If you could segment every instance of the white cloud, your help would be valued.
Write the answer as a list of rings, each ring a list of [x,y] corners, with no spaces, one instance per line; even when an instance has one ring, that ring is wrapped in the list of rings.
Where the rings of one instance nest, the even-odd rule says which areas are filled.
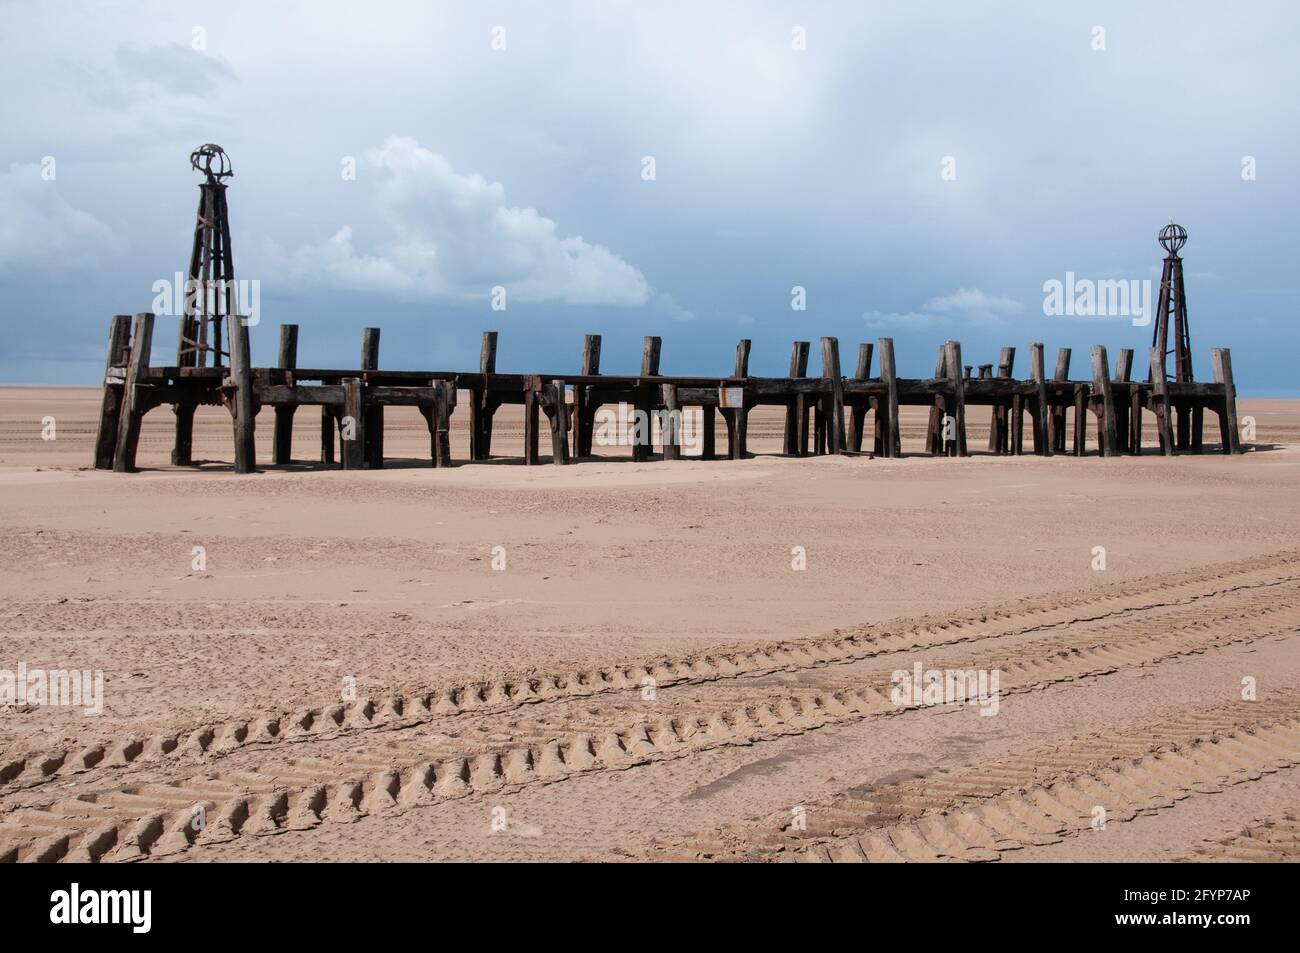
[[[0,175],[0,268],[89,268],[100,262],[104,256],[120,250],[121,242],[107,226],[92,215],[69,204],[60,194],[57,180],[49,181],[42,178],[42,166],[36,163],[11,164],[9,171]]]
[[[1004,296],[990,295],[978,289],[960,288],[950,294],[934,297],[913,311],[902,313],[865,312],[862,316],[868,327],[883,329],[905,327],[926,329],[958,324],[991,328],[1004,327],[1009,318],[1023,311],[1022,303]]]
[[[504,187],[477,174],[457,174],[447,159],[409,138],[392,137],[365,155],[371,173],[362,172],[358,180],[377,179],[373,203],[385,236],[372,251],[358,250],[352,227],[343,226],[328,240],[298,249],[290,264],[297,277],[323,279],[339,287],[412,299],[487,297],[493,285],[505,286],[510,301],[543,301],[637,307],[647,304],[651,292],[641,272],[604,246],[589,243],[580,236],[561,237],[556,223],[533,208],[507,205]]]

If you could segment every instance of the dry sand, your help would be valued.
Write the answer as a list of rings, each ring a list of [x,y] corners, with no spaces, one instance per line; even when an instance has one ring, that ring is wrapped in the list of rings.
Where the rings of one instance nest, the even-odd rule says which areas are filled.
[[[415,409],[388,409],[387,470],[351,474],[304,464],[243,477],[230,473],[231,427],[224,409],[199,410],[193,470],[168,467],[172,417],[164,408],[147,416],[134,476],[88,470],[99,391],[0,387],[0,668],[103,670],[104,713],[41,704],[0,709],[0,859],[588,859],[710,857],[873,859],[1153,859],[1284,850],[1300,788],[1300,650],[1300,401],[1241,401],[1240,413],[1257,419],[1257,449],[1241,457],[879,459],[778,457],[780,414],[755,412],[749,461],[631,463],[617,447],[599,462],[523,468],[518,412],[499,412],[493,463],[429,469],[427,432]],[[996,718],[962,705],[900,711],[888,703],[889,672],[915,663],[1002,671],[1004,691]],[[317,454],[318,416],[300,411],[294,451],[304,462]],[[904,450],[919,451],[924,417],[905,409]],[[971,448],[984,447],[987,410],[971,409]],[[453,457],[467,458],[464,413],[456,414]],[[269,412],[260,418],[259,460],[269,461]],[[1118,754],[1131,761],[1122,781],[1102,774]],[[1240,700],[1244,677],[1257,679],[1258,702]],[[1090,826],[1096,805],[1108,807],[1105,830]],[[43,417],[55,418],[56,439],[42,440]],[[1236,733],[1265,740],[1230,751]],[[1096,546],[1105,547],[1106,570],[1092,569]],[[206,824],[186,824],[197,804]]]

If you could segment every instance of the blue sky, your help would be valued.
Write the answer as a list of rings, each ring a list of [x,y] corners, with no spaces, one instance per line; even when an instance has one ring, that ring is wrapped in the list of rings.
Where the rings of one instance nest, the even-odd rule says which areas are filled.
[[[1299,395],[1295,247],[1299,8],[1287,3],[593,3],[313,4],[4,4],[0,52],[0,328],[0,383],[96,383],[110,315],[151,309],[154,283],[186,268],[198,188],[187,154],[201,142],[220,142],[234,160],[230,200],[236,276],[261,283],[254,359],[273,362],[279,322],[301,324],[301,365],[356,366],[362,326],[382,326],[384,367],[474,369],[482,329],[499,330],[501,371],[576,371],[583,332],[604,333],[603,370],[634,372],[643,334],[662,334],[665,373],[726,374],[739,337],[753,338],[753,373],[784,374],[792,340],[838,335],[849,367],[858,341],[894,336],[901,374],[928,377],[940,342],[960,339],[967,363],[993,362],[1002,344],[1075,347],[1075,376],[1084,376],[1088,346],[1147,348],[1151,332],[1126,318],[1045,316],[1043,284],[1056,278],[1159,280],[1158,229],[1172,218],[1188,227],[1186,266],[1196,368],[1208,379],[1210,346],[1231,346],[1239,391],[1256,395]],[[171,360],[175,319],[159,318],[154,362]],[[506,311],[490,309],[492,287],[506,288]],[[807,310],[791,309],[793,287],[806,288]]]

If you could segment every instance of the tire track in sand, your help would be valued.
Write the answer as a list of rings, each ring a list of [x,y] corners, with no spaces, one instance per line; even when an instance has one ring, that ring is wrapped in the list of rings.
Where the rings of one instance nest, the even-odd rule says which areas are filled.
[[[1300,766],[1300,695],[1289,694],[1268,702],[1244,703],[1187,712],[1142,728],[1104,731],[1023,752],[996,761],[939,769],[921,777],[850,791],[806,807],[801,823],[788,812],[735,828],[714,831],[655,846],[649,857],[666,860],[892,863],[950,861],[997,861],[1004,852],[1061,843],[1068,838],[1092,832],[1101,807],[1106,825],[1127,823],[1137,816],[1173,809],[1178,802]],[[1279,821],[1257,825],[1218,844],[1202,846],[1190,859],[1300,859],[1300,826],[1290,814]]]
[[[46,751],[19,749],[0,754],[0,790],[35,787],[55,779],[91,772],[104,773],[130,765],[171,761],[194,764],[218,759],[244,747],[320,740],[373,729],[406,729],[450,716],[496,714],[529,705],[637,690],[650,681],[658,688],[753,677],[851,663],[888,653],[995,639],[1189,605],[1239,592],[1263,590],[1300,580],[1300,551],[1289,551],[1079,591],[1018,600],[953,615],[931,615],[835,631],[825,636],[744,646],[729,645],[676,657],[655,656],[557,673],[524,672],[433,687],[372,693],[351,702],[309,706],[149,731],[126,731],[110,738],[72,741]]]
[[[512,792],[528,784],[551,783],[591,772],[622,770],[659,761],[691,757],[715,748],[752,744],[870,718],[906,714],[918,706],[897,707],[886,697],[893,670],[845,671],[819,688],[783,689],[750,685],[724,699],[701,693],[672,702],[654,716],[631,716],[617,706],[594,707],[568,730],[556,730],[543,719],[503,724],[502,741],[470,743],[443,735],[382,748],[367,734],[338,739],[342,749],[315,756],[101,790],[68,791],[45,803],[14,804],[0,818],[0,860],[31,861],[85,860],[126,861],[159,857],[248,835],[273,834],[408,810],[449,799]],[[1273,602],[1260,606],[1245,593],[1212,613],[1197,605],[1160,618],[1114,621],[1094,631],[990,648],[964,658],[935,660],[945,667],[1001,669],[1003,695],[1025,692],[1243,642],[1300,632],[1300,583],[1276,588]],[[261,752],[280,759],[291,752],[279,747]],[[202,824],[195,824],[195,807],[201,807]]]

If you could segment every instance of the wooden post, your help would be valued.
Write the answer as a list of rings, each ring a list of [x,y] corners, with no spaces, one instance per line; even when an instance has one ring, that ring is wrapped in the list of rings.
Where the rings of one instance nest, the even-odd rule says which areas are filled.
[[[370,469],[382,469],[384,450],[384,409],[382,405],[375,404],[367,408],[367,418],[365,424],[366,443],[364,448],[366,464]],[[378,371],[380,334],[380,328],[364,328],[361,355],[361,370],[366,371]]]
[[[438,384],[441,394],[433,412],[434,432],[433,467],[443,468],[451,466],[450,433],[451,428],[450,419],[451,413],[456,404],[457,396],[455,381],[445,380]]]
[[[657,377],[660,373],[660,364],[662,340],[659,336],[644,336],[643,341],[643,349],[641,369],[641,377]],[[650,416],[653,411],[653,389],[643,382],[637,389],[634,399],[634,408],[644,414],[647,422],[647,431],[653,429],[649,426]],[[645,443],[637,442],[633,444],[633,461],[650,460],[653,451],[651,434],[647,432]]]
[[[1133,455],[1140,455],[1142,451],[1143,399],[1142,390],[1135,386],[1131,388],[1130,402],[1129,435],[1128,448]]]
[[[868,402],[858,397],[852,408],[849,424],[848,447],[854,453],[862,452],[865,422]],[[872,343],[860,343],[855,370],[854,380],[869,380],[873,348]]]
[[[1172,428],[1171,418],[1172,410],[1167,389],[1164,362],[1164,356],[1158,346],[1149,350],[1152,386],[1152,408],[1156,416],[1160,450],[1162,455],[1174,455],[1176,451]]]
[[[1055,452],[1065,453],[1066,407],[1062,406],[1053,406],[1050,420],[1051,438],[1052,447]],[[1060,382],[1068,381],[1072,352],[1072,348],[1058,348],[1058,356],[1053,380]]]
[[[741,339],[737,346],[735,368],[735,376],[741,378],[745,378],[749,376],[749,361],[752,343],[750,339]]]
[[[998,403],[993,407],[990,424],[989,449],[995,453],[1006,454],[1011,450],[1010,446],[1008,422],[1009,407]],[[1015,347],[1002,347],[996,375],[1004,379],[1011,379],[1015,353]]]
[[[538,389],[540,384],[535,377],[534,382],[526,384],[524,392],[524,459],[525,465],[537,465],[539,461],[539,429],[540,421],[539,416],[540,406]]]
[[[716,460],[716,408],[711,405],[702,407],[701,422],[702,433],[701,454],[701,460]]]
[[[96,469],[112,469],[124,391],[126,366],[130,350],[131,319],[129,315],[115,315],[110,322],[109,343],[103,387],[103,395],[95,445],[94,465]]]
[[[321,408],[321,461],[323,465],[333,465],[335,461],[334,438],[338,417],[334,407],[324,404]]]
[[[788,456],[807,456],[808,420],[808,401],[806,395],[800,394],[792,398],[786,408],[783,447],[784,454]],[[790,378],[801,378],[806,377],[810,342],[805,341],[794,341],[792,345],[789,372]]]
[[[1117,446],[1119,453],[1133,453],[1131,440],[1132,418],[1132,407],[1131,394],[1134,389],[1125,387],[1129,394],[1122,408],[1119,396],[1115,395],[1116,409]],[[1118,354],[1113,382],[1128,385],[1130,381],[1134,351],[1130,348],[1121,348]]]
[[[1104,346],[1099,345],[1091,348],[1094,396],[1100,398],[1100,405],[1098,409],[1098,434],[1099,456],[1114,456],[1118,454],[1118,443],[1116,417],[1107,352]]]
[[[1224,453],[1238,454],[1243,452],[1240,442],[1236,404],[1236,396],[1231,359],[1230,348],[1213,348],[1212,353],[1212,362],[1215,381],[1223,385],[1224,394],[1219,415],[1221,440]]]
[[[252,381],[250,338],[249,329],[245,316],[231,316],[229,326],[230,348],[230,371],[235,390],[230,406],[233,418],[235,449],[235,472],[243,474],[256,472],[255,427],[255,403]]]
[[[837,337],[821,337],[821,345],[823,378],[829,380],[831,389],[827,414],[828,438],[828,452],[832,454],[842,454],[846,448],[843,383]]]
[[[1129,382],[1131,379],[1131,375],[1134,353],[1133,348],[1121,348],[1119,352],[1117,362],[1114,380],[1121,382]]]
[[[883,457],[892,458],[901,456],[901,439],[899,421],[898,388],[896,374],[894,347],[892,338],[880,338],[878,342],[881,377],[887,391],[885,402],[885,415],[881,438],[882,444],[881,449]]]
[[[273,463],[278,465],[291,463],[293,422],[296,409],[295,405],[275,406],[274,438],[273,443]],[[280,337],[278,361],[279,368],[289,371],[296,369],[298,334],[299,329],[297,324],[285,324],[280,326]],[[293,375],[286,375],[286,384],[293,385]]]
[[[568,417],[566,403],[566,386],[563,380],[553,379],[547,383],[545,388],[546,402],[549,406],[550,412],[548,416],[552,439],[552,462],[556,465],[565,465],[569,464],[568,441]]]
[[[1050,411],[1046,387],[1044,353],[1044,344],[1034,342],[1031,346],[1031,375],[1036,387],[1036,412],[1034,416],[1034,450],[1037,455],[1052,456],[1052,449],[1048,436],[1048,418]]]
[[[471,460],[489,460],[493,426],[493,418],[496,407],[487,377],[496,373],[496,363],[498,331],[485,331],[482,335],[480,358],[480,373],[484,378],[482,388],[471,388],[470,421]]]
[[[151,313],[141,313],[136,315],[131,342],[118,425],[117,443],[113,463],[114,472],[133,472],[136,467],[136,453],[139,440],[141,421],[145,411],[144,400],[140,388],[141,379],[147,377],[150,358],[153,328],[155,316]]]
[[[1087,385],[1083,383],[1076,383],[1074,390],[1074,416],[1073,455],[1081,457],[1086,454],[1086,438],[1088,409],[1088,398]]]
[[[947,401],[940,395],[936,395],[930,408],[927,422],[926,449],[930,454],[940,455],[944,453],[942,437],[942,419]],[[944,379],[948,376],[947,371],[947,356],[945,344],[938,347],[934,376],[935,381]]]
[[[340,458],[343,470],[359,470],[365,467],[365,432],[366,418],[364,412],[363,388],[361,378],[343,378],[344,402],[340,424]]]
[[[664,384],[661,388],[664,412],[661,430],[663,453],[665,461],[680,459],[681,421],[676,384]]]
[[[180,399],[172,407],[175,418],[175,433],[174,444],[171,454],[171,463],[175,466],[192,466],[193,425],[197,404],[190,400]]]
[[[742,393],[742,406],[730,411],[732,421],[731,436],[729,447],[731,460],[744,460],[747,455],[747,430],[748,414],[750,409],[747,405],[748,393]]]
[[[641,370],[641,377],[659,376],[662,339],[657,336],[644,336],[643,341],[643,352]]]
[[[747,453],[747,423],[749,408],[742,403],[741,407],[721,410],[728,429],[728,446],[730,459],[744,459]],[[750,339],[742,339],[737,346],[733,377],[745,379],[749,376],[749,362],[751,343]]]
[[[194,401],[183,397],[171,406],[175,417],[174,445],[171,454],[172,466],[192,466],[193,421],[198,404]],[[179,328],[177,354],[177,367],[197,367],[200,361],[205,359],[203,352],[194,350],[190,342],[197,338],[197,322],[191,315],[182,315],[179,320]],[[218,331],[215,340],[218,356],[220,351],[220,335]],[[219,355],[216,363],[220,364]]]
[[[955,439],[952,448],[948,451],[949,455],[964,457],[969,456],[966,433],[964,393],[965,382],[961,374],[952,374],[954,391],[952,414],[955,425]],[[960,342],[956,341],[949,341],[945,343],[946,364],[949,369],[963,367]]]
[[[573,426],[574,457],[585,457],[591,454],[596,407],[590,403],[589,392],[591,385],[585,384],[574,384]],[[581,362],[581,376],[599,375],[601,336],[597,334],[586,334],[584,340]]]

